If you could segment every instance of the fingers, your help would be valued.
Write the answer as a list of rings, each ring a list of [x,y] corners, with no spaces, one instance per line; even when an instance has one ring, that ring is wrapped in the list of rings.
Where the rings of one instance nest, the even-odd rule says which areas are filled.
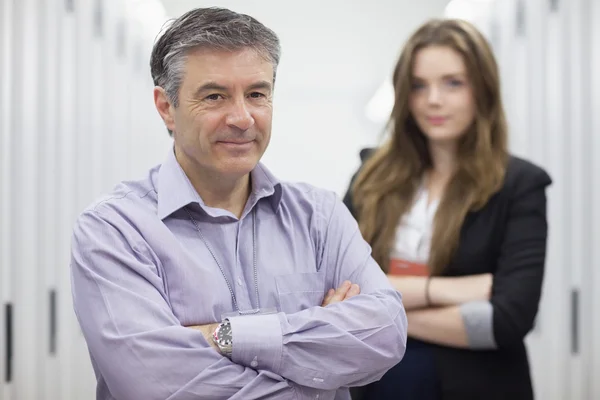
[[[323,301],[322,304],[323,307],[330,304],[343,301],[360,294],[360,288],[358,284],[353,284],[349,281],[345,281],[337,290],[331,289],[327,292]]]
[[[344,299],[345,300],[346,300],[359,294],[360,294],[360,288],[358,284],[352,284],[347,293]]]
[[[344,281],[342,285],[337,289],[332,297],[331,302],[336,302],[343,301],[352,285],[350,281]]]
[[[329,289],[329,290],[326,294],[321,305],[323,307],[328,306],[326,305],[330,304],[332,298],[335,293],[335,290],[333,289]]]
[[[330,288],[326,295],[323,301],[324,306],[325,305],[328,304],[331,300],[331,299],[335,292],[336,291],[332,288],[331,290]]]

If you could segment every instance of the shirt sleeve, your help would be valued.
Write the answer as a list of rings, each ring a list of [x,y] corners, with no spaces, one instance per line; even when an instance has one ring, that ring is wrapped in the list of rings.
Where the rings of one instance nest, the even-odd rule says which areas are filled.
[[[469,348],[475,350],[492,350],[497,348],[493,330],[493,305],[488,301],[474,301],[465,303],[460,305],[460,310],[467,336]]]
[[[400,293],[393,288],[385,275],[371,256],[370,246],[364,241],[355,220],[347,209],[333,194],[324,205],[327,211],[322,231],[321,266],[337,287],[346,279],[361,286],[361,294],[343,302],[332,304],[325,307],[316,306],[291,314],[280,313],[247,317],[232,318],[233,346],[233,361],[242,365],[252,365],[266,369],[301,385],[326,390],[332,390],[342,387],[361,386],[380,379],[386,371],[401,361],[406,349],[407,331],[407,320]]]
[[[113,397],[118,399],[177,400],[205,398],[220,399],[296,399],[295,386],[272,371],[256,370],[235,364],[210,347],[200,332],[182,326],[170,308],[157,267],[159,263],[141,241],[135,243],[136,232],[121,218],[108,219],[95,212],[86,212],[78,220],[74,228],[71,265],[73,298],[75,311],[92,356]]]

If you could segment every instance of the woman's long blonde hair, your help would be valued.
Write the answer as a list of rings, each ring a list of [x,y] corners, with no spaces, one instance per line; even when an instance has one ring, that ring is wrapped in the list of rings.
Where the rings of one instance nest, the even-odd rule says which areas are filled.
[[[358,175],[352,188],[353,201],[362,235],[371,245],[374,258],[386,273],[399,220],[410,208],[424,174],[431,166],[431,159],[425,137],[409,111],[409,97],[412,85],[414,59],[417,52],[427,46],[447,46],[461,54],[465,63],[473,92],[477,109],[473,124],[461,139],[458,148],[458,166],[446,189],[434,218],[434,228],[428,264],[432,275],[440,275],[449,263],[458,245],[462,225],[468,212],[480,209],[500,189],[503,182],[508,158],[507,141],[507,127],[502,103],[498,69],[492,50],[483,36],[475,27],[466,21],[445,19],[428,21],[414,33],[403,49],[393,75],[395,102],[388,125],[391,134],[389,140],[366,161]]]

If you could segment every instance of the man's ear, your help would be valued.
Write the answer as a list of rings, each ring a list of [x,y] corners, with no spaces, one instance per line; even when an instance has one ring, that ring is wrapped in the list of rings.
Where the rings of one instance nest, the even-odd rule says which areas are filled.
[[[171,104],[166,93],[162,87],[156,86],[153,92],[155,105],[157,110],[164,122],[168,130],[171,132],[175,130],[174,113],[175,109]]]

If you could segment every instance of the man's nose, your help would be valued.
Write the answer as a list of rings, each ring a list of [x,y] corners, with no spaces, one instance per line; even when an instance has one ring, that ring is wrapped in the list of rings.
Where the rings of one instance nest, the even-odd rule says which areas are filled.
[[[227,116],[226,121],[227,125],[235,127],[243,131],[247,130],[254,125],[254,119],[248,109],[247,105],[244,100],[239,100],[234,103],[231,108]]]

